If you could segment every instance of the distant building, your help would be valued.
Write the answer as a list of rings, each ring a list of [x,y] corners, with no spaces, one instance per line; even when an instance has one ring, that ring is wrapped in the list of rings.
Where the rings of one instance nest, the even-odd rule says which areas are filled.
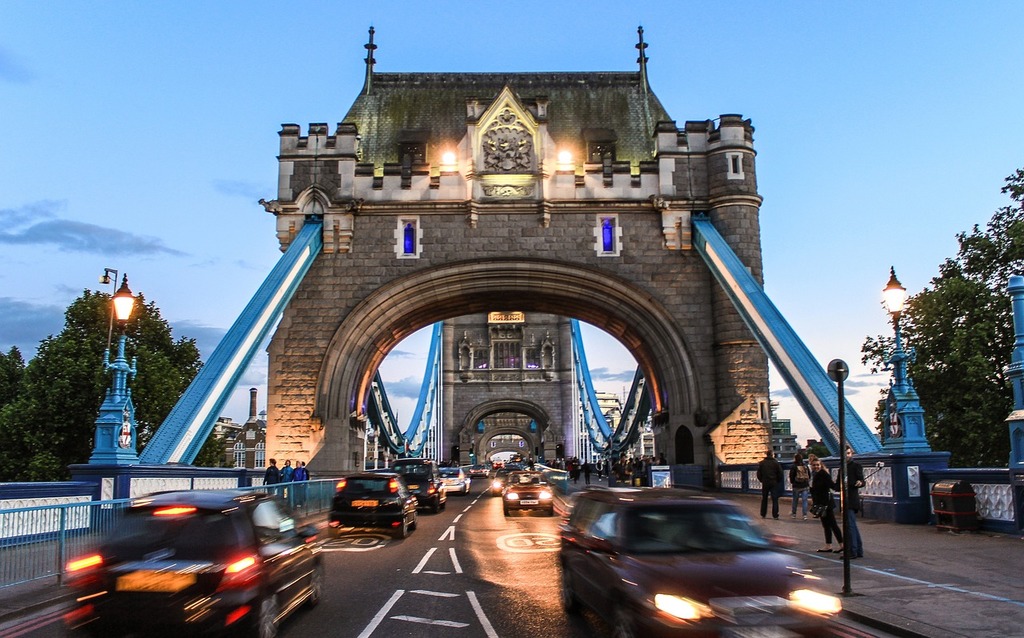
[[[776,414],[776,410],[778,406],[777,402],[770,402],[771,418],[771,446],[776,458],[784,461],[792,459],[793,455],[801,450],[796,435],[791,433],[791,419],[779,419]]]
[[[218,427],[222,428],[225,445],[225,457],[229,467],[254,469],[266,467],[266,413],[257,414],[257,388],[251,388],[249,416],[245,424],[241,426],[222,416],[215,425],[215,434]]]

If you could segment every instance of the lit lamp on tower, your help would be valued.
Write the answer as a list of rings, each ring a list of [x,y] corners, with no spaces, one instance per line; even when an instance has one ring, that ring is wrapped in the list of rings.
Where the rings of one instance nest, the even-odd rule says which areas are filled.
[[[124,275],[120,288],[112,295],[111,326],[114,318],[122,328],[115,360],[111,364],[109,342],[104,357],[104,369],[113,371],[112,385],[107,391],[96,421],[94,448],[89,460],[89,464],[118,465],[139,464],[139,459],[136,450],[136,427],[131,392],[127,387],[127,381],[136,375],[136,361],[133,357],[130,366],[125,357],[126,336],[124,327],[131,315],[135,304],[135,299],[127,284],[127,276]],[[110,272],[118,273],[107,269],[100,282],[108,283]]]
[[[906,300],[906,291],[897,278],[892,267],[889,281],[883,291],[883,299],[887,310],[892,317],[895,334],[895,350],[886,361],[886,369],[893,371],[889,392],[886,398],[882,432],[883,448],[888,451],[909,452],[932,452],[925,436],[924,419],[924,411],[919,402],[919,398],[907,372],[907,362],[915,360],[915,354],[912,348],[907,351],[903,349],[900,326],[900,320]]]

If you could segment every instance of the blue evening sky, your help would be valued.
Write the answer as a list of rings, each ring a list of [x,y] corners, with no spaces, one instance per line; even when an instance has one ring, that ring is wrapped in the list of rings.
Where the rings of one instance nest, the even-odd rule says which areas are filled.
[[[1020,36],[1024,2],[536,2],[199,2],[106,2],[3,0],[0,25],[0,351],[16,345],[29,358],[42,338],[61,331],[63,310],[108,267],[128,273],[130,286],[155,302],[180,336],[195,337],[206,357],[279,258],[273,218],[255,202],[276,197],[278,134],[281,123],[339,122],[362,86],[367,28],[376,27],[378,71],[628,71],[636,68],[636,27],[645,28],[651,86],[678,124],[736,113],[752,119],[755,131],[766,291],[822,364],[841,357],[854,368],[846,392],[867,421],[887,375],[869,375],[859,362],[864,336],[891,333],[879,299],[891,264],[911,294],[927,286],[942,260],[957,253],[956,233],[984,224],[1007,199],[999,191],[1005,177],[1024,164]],[[390,393],[406,419],[418,388],[424,338],[402,342],[384,370]],[[592,331],[586,343],[599,388],[621,393],[635,365],[625,349]],[[265,403],[266,357],[259,356],[225,414],[241,421],[247,416],[247,387],[257,386]],[[816,436],[777,374],[772,377],[772,395],[802,438]]]

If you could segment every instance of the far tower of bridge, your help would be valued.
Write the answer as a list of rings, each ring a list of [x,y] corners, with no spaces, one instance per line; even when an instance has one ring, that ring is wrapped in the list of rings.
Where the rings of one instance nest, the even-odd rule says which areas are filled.
[[[674,463],[716,464],[757,461],[764,454],[770,433],[767,357],[694,244],[694,219],[707,219],[758,285],[763,279],[752,124],[737,114],[675,123],[649,85],[641,29],[638,66],[631,71],[502,73],[378,73],[378,54],[386,61],[386,47],[377,48],[371,31],[364,86],[338,124],[282,125],[277,198],[262,203],[276,218],[277,235],[283,250],[299,239],[305,226],[322,224],[318,251],[285,311],[269,348],[267,457],[308,458],[315,474],[362,468],[367,399],[374,373],[383,359],[403,338],[434,322],[511,311],[580,319],[614,336],[630,351],[647,379],[657,447]],[[550,445],[562,430],[549,427]],[[558,334],[556,351],[568,345]],[[450,427],[464,429],[468,416]]]

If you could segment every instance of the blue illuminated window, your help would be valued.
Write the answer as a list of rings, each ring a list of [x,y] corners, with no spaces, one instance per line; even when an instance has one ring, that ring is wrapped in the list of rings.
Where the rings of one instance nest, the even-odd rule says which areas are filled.
[[[403,254],[411,255],[416,253],[416,229],[413,223],[409,222],[404,226],[403,233]]]
[[[615,243],[614,220],[610,218],[604,218],[602,221],[601,232],[602,230],[602,248],[603,252],[613,252],[615,248]]]

